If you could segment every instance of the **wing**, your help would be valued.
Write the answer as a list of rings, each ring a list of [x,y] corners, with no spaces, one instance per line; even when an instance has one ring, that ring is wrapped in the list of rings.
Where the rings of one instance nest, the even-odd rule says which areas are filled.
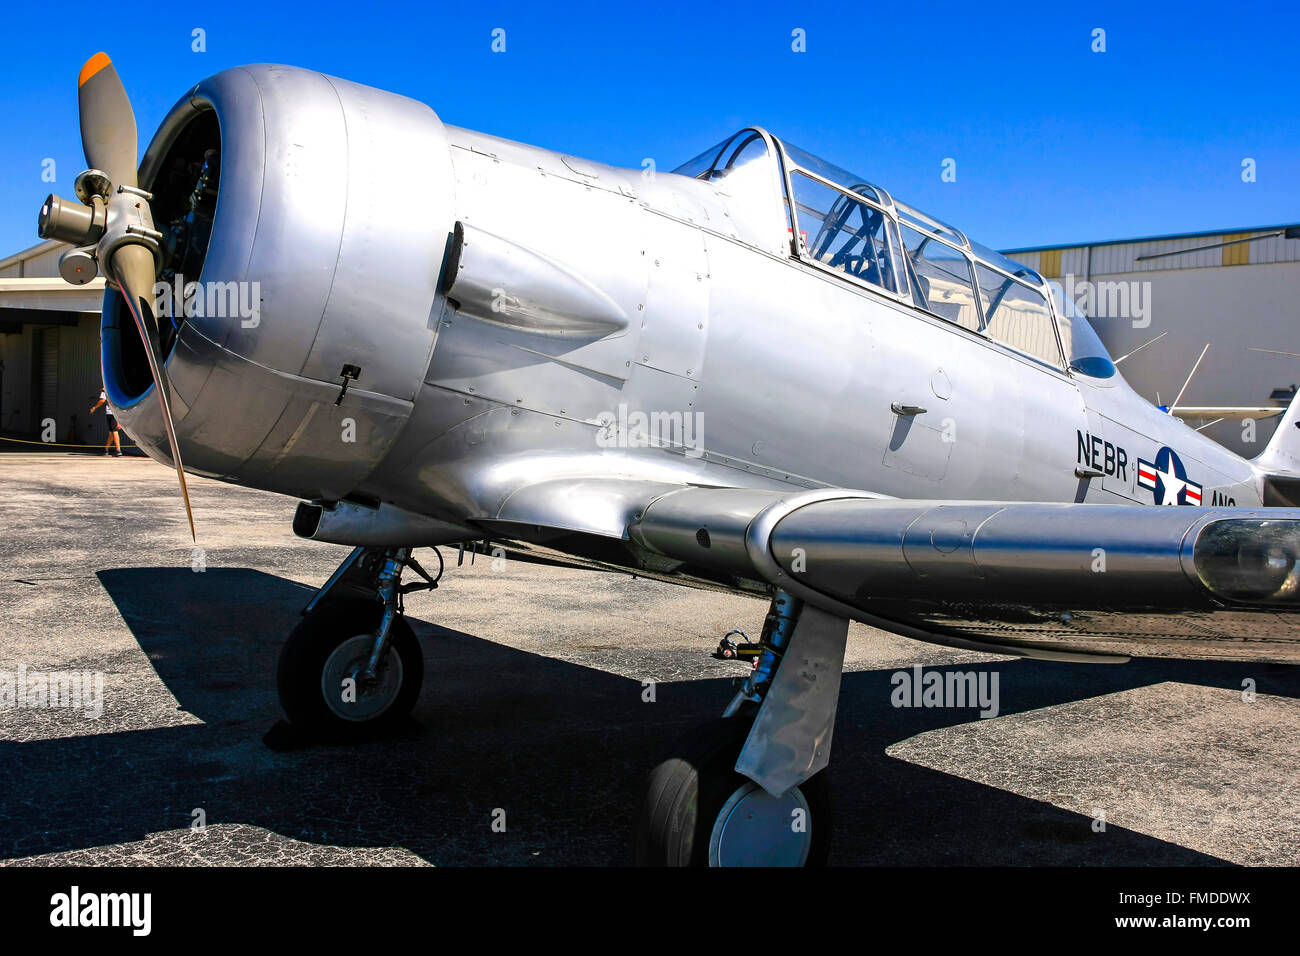
[[[551,479],[522,487],[476,523],[506,539],[525,540],[649,574],[752,591],[777,586],[827,611],[916,639],[963,648],[1063,660],[1156,656],[1300,662],[1300,509],[1251,510],[1117,505],[903,500],[843,488],[802,492],[693,486],[666,482],[604,477]]]
[[[1300,662],[1300,510],[1167,508],[1106,505],[898,500],[838,489],[785,496],[764,505],[755,500],[755,492],[698,488],[671,492],[652,501],[629,529],[629,540],[647,552],[681,561],[685,568],[759,577],[823,609],[921,640],[1032,656],[1073,659],[1079,655],[1184,657]]]

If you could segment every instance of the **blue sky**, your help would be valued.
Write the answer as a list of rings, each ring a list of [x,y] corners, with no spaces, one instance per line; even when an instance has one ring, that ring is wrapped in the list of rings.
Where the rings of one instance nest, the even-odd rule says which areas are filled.
[[[69,197],[83,162],[78,137],[75,78],[84,59],[103,47],[113,58],[133,100],[143,147],[169,107],[194,81],[228,67],[249,62],[280,62],[312,68],[421,99],[448,122],[618,165],[638,167],[646,156],[668,170],[743,125],[756,124],[890,189],[897,197],[963,228],[976,240],[1002,248],[1300,221],[1300,136],[1294,77],[1300,6],[1258,4],[966,4],[616,3],[597,4],[279,3],[232,0],[219,4],[141,8],[128,31],[83,39],[68,10],[37,4],[11,6],[0,45],[0,257],[33,244],[39,203],[51,189]],[[207,52],[191,52],[191,30],[205,29]],[[40,180],[45,157],[56,159],[57,183]],[[491,53],[491,32],[506,30],[506,53]],[[1106,53],[1091,52],[1093,29],[1106,30]],[[1257,182],[1242,183],[1241,162],[1256,161]],[[940,181],[945,158],[956,160],[956,182]],[[790,49],[795,28],[806,31],[806,53]]]

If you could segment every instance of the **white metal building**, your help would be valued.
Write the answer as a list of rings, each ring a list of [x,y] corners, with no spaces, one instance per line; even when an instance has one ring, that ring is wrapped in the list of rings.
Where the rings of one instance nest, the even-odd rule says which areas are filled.
[[[104,413],[88,414],[100,391],[99,323],[104,283],[102,277],[83,287],[71,286],[59,277],[57,262],[66,244],[50,240],[0,260],[0,433],[39,441],[46,421],[53,420],[55,441],[103,444],[107,431]]]
[[[1158,404],[1172,404],[1206,344],[1210,346],[1179,404],[1185,406],[1261,406],[1280,403],[1271,396],[1300,382],[1300,226],[1291,224],[1057,246],[1010,249],[1004,253],[1062,284],[1086,310],[1112,355],[1118,359],[1148,342],[1152,343],[1120,363],[1121,374],[1145,397]],[[1257,420],[1253,443],[1242,439],[1250,431],[1239,422],[1226,421],[1203,428],[1205,433],[1248,458],[1262,450],[1277,423],[1277,417]],[[1187,419],[1189,426],[1203,427],[1206,421]]]

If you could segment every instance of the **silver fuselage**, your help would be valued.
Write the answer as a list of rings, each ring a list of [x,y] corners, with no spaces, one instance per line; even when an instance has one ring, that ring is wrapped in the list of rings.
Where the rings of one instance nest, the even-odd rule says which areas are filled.
[[[187,319],[169,359],[187,465],[199,473],[315,500],[361,496],[453,522],[494,515],[517,489],[549,478],[608,475],[709,485],[796,489],[843,485],[896,497],[1150,503],[1154,496],[1137,481],[1137,463],[1170,446],[1210,500],[1258,505],[1262,481],[1250,464],[1149,405],[1117,376],[1103,381],[1046,366],[1008,347],[794,257],[777,182],[766,204],[684,176],[619,169],[445,125],[425,105],[318,74],[279,67],[249,67],[211,77],[173,111],[144,159],[146,181],[197,105],[216,109],[222,121],[222,186],[203,281],[259,281],[262,301],[257,327],[218,317]],[[689,431],[667,447],[609,439],[609,423],[639,414],[682,423]],[[153,402],[113,393],[122,421],[152,454],[167,457]],[[453,226],[466,227],[460,267],[483,275],[441,277]],[[338,407],[339,370],[347,362],[363,368],[361,376]],[[624,515],[585,515],[592,531],[621,534]],[[926,409],[905,419],[891,410],[897,403]]]

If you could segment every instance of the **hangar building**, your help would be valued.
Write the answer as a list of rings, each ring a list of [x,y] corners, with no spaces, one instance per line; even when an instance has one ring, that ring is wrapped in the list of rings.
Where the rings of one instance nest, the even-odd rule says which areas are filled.
[[[1056,246],[1009,249],[1004,254],[1039,271],[1046,278],[1057,281],[1083,306],[1113,357],[1119,358],[1148,343],[1152,343],[1121,362],[1120,371],[1139,393],[1154,403],[1172,405],[1206,344],[1210,346],[1179,404],[1183,406],[1263,406],[1286,403],[1300,379],[1300,225],[1290,224]],[[1278,418],[1257,418],[1253,443],[1241,421],[1184,420],[1246,458],[1258,455],[1272,434]]]
[[[53,421],[55,441],[103,445],[108,433],[104,413],[88,414],[101,389],[99,350],[99,321],[105,281],[101,277],[82,287],[71,286],[59,277],[57,262],[67,244],[50,240],[0,260],[0,435],[40,441],[45,421]]]

